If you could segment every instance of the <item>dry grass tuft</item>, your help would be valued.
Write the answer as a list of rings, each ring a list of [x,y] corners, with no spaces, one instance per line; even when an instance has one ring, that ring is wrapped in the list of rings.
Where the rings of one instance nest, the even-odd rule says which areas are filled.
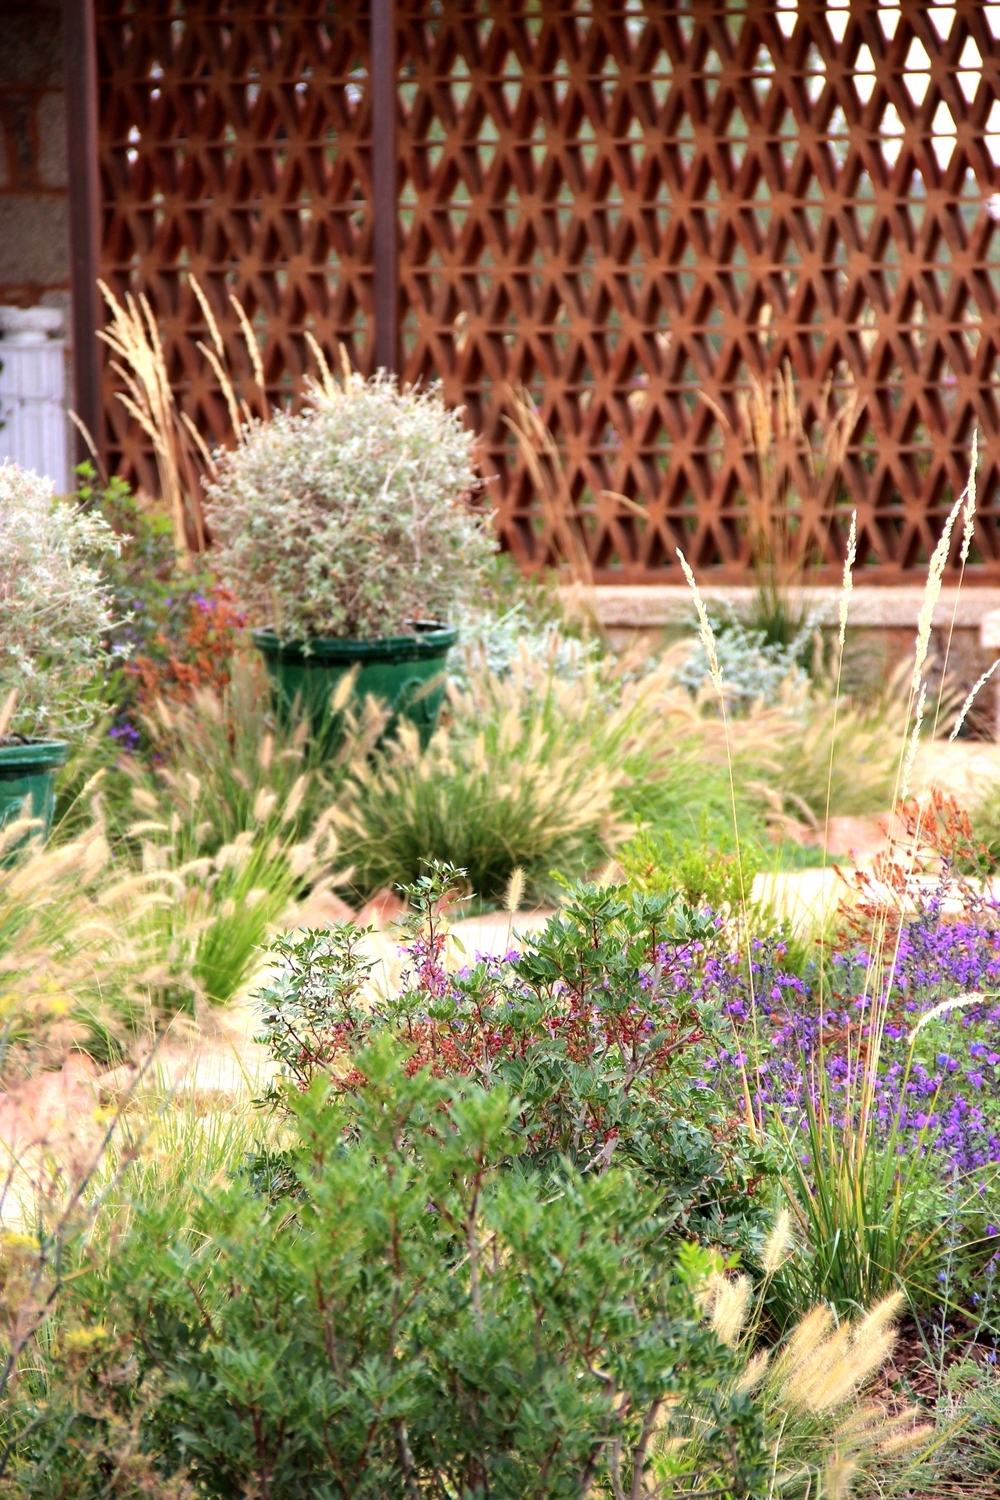
[[[700,1296],[705,1315],[721,1340],[746,1355],[742,1370],[733,1383],[733,1393],[752,1398],[765,1429],[773,1457],[768,1494],[827,1497],[852,1494],[855,1481],[874,1484],[926,1447],[934,1435],[913,1407],[894,1411],[865,1393],[891,1355],[895,1341],[895,1325],[905,1305],[901,1293],[887,1297],[860,1318],[838,1324],[828,1306],[819,1306],[806,1313],[777,1350],[752,1352],[758,1332],[762,1293],[753,1298],[748,1278],[730,1278],[717,1269],[708,1279]],[[697,1420],[674,1414],[664,1427],[658,1478],[684,1472],[686,1463],[696,1468],[700,1428]],[[776,1224],[773,1258],[785,1255],[788,1225]]]
[[[740,433],[746,447],[748,479],[746,496],[751,554],[760,589],[774,601],[787,596],[789,590],[801,583],[813,560],[824,555],[825,532],[834,513],[847,445],[858,409],[858,398],[854,392],[838,407],[833,402],[832,380],[826,380],[808,426],[797,392],[789,361],[767,383],[752,376],[748,392],[742,395],[739,408]]]
[[[179,408],[168,372],[162,341],[148,298],[127,294],[122,304],[105,282],[98,282],[111,316],[109,326],[98,333],[112,353],[111,366],[125,388],[117,397],[148,438],[153,448],[162,499],[172,517],[175,551],[183,559],[190,549],[203,552],[208,544],[202,496],[202,474],[213,475],[215,467],[208,446],[189,416]],[[225,346],[207,296],[195,277],[188,278],[208,325],[212,348],[200,341],[197,346],[219,383],[229,416],[233,442],[239,442],[246,427],[254,420],[247,401],[238,400],[233,378],[227,368]],[[259,350],[249,319],[237,299],[231,298],[249,354],[262,417],[270,416]]]

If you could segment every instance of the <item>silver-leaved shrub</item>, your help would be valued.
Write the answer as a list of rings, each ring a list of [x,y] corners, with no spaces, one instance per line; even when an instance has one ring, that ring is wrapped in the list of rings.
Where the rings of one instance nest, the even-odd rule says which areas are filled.
[[[381,374],[367,381],[356,375],[310,388],[309,407],[299,415],[281,413],[246,428],[238,448],[220,457],[217,480],[209,489],[208,506],[218,572],[257,625],[272,627],[284,642],[320,637],[371,638],[411,632],[413,620],[447,620],[456,600],[474,595],[493,543],[488,526],[467,504],[478,483],[472,468],[475,438],[463,427],[459,413],[447,410],[438,391],[401,390],[391,378]]]
[[[107,659],[106,641],[114,623],[110,592],[100,572],[101,558],[118,549],[116,534],[99,514],[82,510],[54,496],[51,482],[10,463],[0,465],[0,694],[5,699],[12,689],[16,690],[16,705],[7,733],[25,736],[70,736],[87,728],[96,716]]]

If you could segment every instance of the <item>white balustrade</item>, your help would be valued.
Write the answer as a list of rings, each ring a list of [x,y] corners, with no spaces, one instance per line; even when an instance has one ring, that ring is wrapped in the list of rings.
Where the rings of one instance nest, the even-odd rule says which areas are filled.
[[[0,461],[8,459],[51,480],[57,493],[65,493],[69,487],[64,340],[56,336],[63,325],[61,310],[50,307],[21,308],[0,306]]]

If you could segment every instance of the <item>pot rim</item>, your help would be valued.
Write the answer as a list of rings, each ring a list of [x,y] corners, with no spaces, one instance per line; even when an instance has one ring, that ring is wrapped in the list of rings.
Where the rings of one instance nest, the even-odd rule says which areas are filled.
[[[14,767],[33,767],[41,770],[61,766],[67,761],[70,750],[69,742],[63,740],[28,737],[24,743],[4,744],[0,743],[0,769]]]
[[[352,661],[385,659],[397,655],[411,658],[441,656],[457,642],[458,629],[436,621],[414,621],[415,634],[367,638],[341,637],[311,637],[304,641],[283,642],[271,627],[252,630],[253,644],[266,654],[300,660]]]

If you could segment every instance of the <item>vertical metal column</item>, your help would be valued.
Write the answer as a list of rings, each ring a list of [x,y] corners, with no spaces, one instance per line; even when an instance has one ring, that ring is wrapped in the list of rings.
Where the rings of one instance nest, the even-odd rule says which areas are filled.
[[[397,184],[396,119],[396,45],[394,0],[371,0],[370,71],[372,190],[374,265],[375,366],[396,372],[399,365]]]
[[[99,353],[96,332],[103,322],[97,279],[100,273],[100,201],[97,62],[94,9],[95,0],[63,0],[63,35],[68,145],[70,254],[72,295],[72,347],[74,371],[74,407],[100,450],[103,442]]]

